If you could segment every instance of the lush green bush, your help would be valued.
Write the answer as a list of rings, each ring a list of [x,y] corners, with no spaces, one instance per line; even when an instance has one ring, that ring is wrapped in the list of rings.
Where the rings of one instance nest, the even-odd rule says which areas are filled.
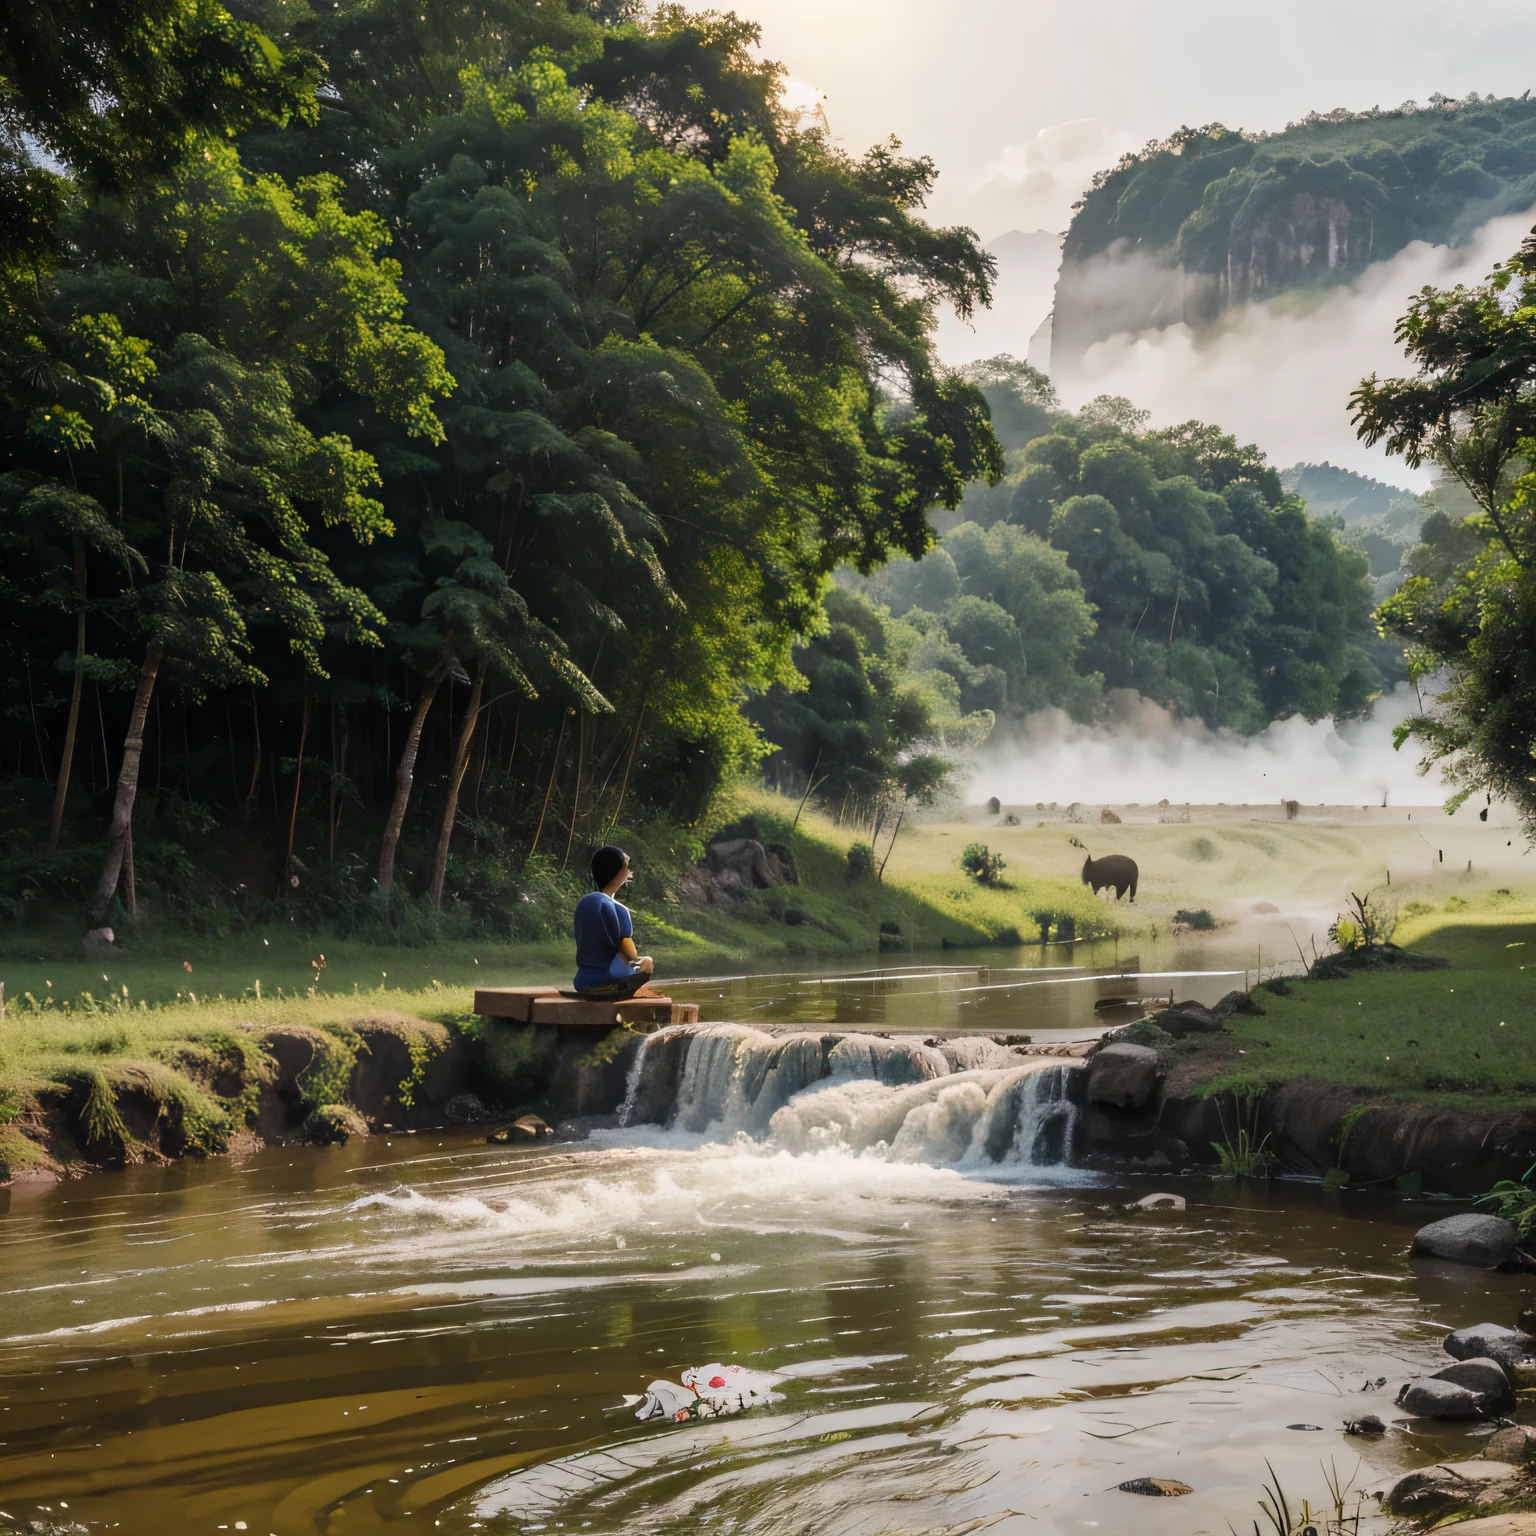
[[[961,868],[982,886],[996,887],[1001,885],[1001,875],[1007,864],[1000,855],[992,853],[986,844],[971,843],[963,849],[960,860]]]

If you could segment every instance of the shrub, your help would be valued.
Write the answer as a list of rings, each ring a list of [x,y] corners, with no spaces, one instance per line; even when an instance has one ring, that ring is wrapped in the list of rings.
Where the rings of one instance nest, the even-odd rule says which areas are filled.
[[[1001,873],[1007,866],[1001,856],[991,852],[987,845],[979,843],[971,843],[963,850],[960,859],[961,868],[982,886],[995,887],[1001,884]]]
[[[1174,913],[1174,923],[1191,929],[1201,931],[1211,931],[1217,927],[1217,922],[1208,909],[1185,909],[1181,908]]]
[[[847,878],[852,881],[871,877],[874,871],[873,851],[869,844],[862,842],[855,842],[847,849]]]

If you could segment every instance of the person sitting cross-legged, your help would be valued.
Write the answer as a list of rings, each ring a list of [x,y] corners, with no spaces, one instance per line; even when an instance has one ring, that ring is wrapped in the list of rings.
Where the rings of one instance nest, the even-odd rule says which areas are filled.
[[[639,955],[633,939],[633,922],[628,908],[614,899],[618,891],[632,878],[633,872],[626,851],[609,844],[598,849],[590,862],[594,890],[579,900],[573,919],[578,963],[573,987],[578,996],[587,1000],[620,1001],[636,996],[656,995],[646,986],[655,969],[652,957]]]

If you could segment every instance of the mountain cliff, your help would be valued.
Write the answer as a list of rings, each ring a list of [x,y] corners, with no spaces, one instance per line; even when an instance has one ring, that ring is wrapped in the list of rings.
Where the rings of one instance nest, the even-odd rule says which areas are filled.
[[[1208,328],[1233,306],[1265,301],[1284,291],[1349,282],[1372,263],[1392,257],[1413,241],[1459,244],[1491,217],[1536,206],[1536,102],[1528,97],[1496,99],[1470,94],[1463,102],[1434,97],[1426,108],[1410,103],[1390,111],[1316,113],[1274,135],[1242,133],[1218,124],[1181,130],[1099,174],[1078,206],[1066,239],[1055,296],[1051,369],[1069,373],[1091,344],[1116,333],[1183,323]]]

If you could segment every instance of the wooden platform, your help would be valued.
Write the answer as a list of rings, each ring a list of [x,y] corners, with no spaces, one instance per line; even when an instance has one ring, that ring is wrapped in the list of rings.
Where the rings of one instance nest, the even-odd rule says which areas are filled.
[[[698,1004],[677,1004],[667,997],[632,998],[614,1003],[567,998],[556,987],[478,988],[474,995],[474,1012],[479,1015],[519,1023],[554,1025],[564,1028],[612,1030],[623,1025],[645,1032],[671,1024],[698,1023]]]

